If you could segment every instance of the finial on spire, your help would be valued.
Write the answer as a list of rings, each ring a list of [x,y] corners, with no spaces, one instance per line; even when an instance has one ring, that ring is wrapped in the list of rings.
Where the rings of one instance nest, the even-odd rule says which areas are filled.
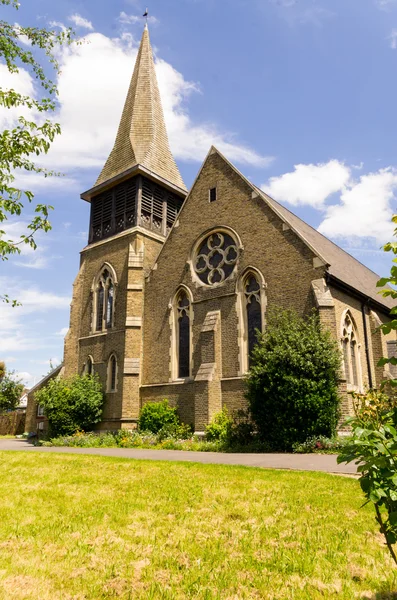
[[[148,9],[147,7],[143,15],[143,17],[147,18],[146,19],[146,26],[147,28],[148,20],[148,16],[149,14]]]

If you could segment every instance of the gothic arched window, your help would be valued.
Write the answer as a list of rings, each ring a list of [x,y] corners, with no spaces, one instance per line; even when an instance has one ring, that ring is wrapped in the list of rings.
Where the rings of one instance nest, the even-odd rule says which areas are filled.
[[[189,289],[182,288],[177,292],[171,305],[172,309],[172,344],[171,342],[172,350],[171,375],[173,380],[178,379],[184,379],[191,376],[191,371],[192,316],[191,299]]]
[[[93,360],[91,356],[88,356],[87,360],[84,366],[84,374],[89,375],[93,375]]]
[[[266,299],[264,291],[265,284],[262,275],[253,267],[247,270],[239,280],[237,287],[238,294],[238,298],[240,330],[239,340],[240,354],[240,375],[246,374],[252,363],[252,352],[258,341],[258,332],[263,332],[264,322],[264,312],[266,304]]]
[[[112,354],[109,359],[108,363],[107,382],[107,392],[113,392],[117,391],[117,360],[116,355]]]
[[[114,319],[115,280],[115,275],[107,265],[101,271],[94,284],[94,317],[93,321],[94,325],[94,331],[99,332],[113,327]]]
[[[261,287],[257,278],[253,273],[249,273],[244,280],[244,293],[246,317],[247,329],[247,340],[248,362],[248,366],[251,367],[252,356],[252,352],[257,342],[258,334],[258,330],[262,332],[262,324],[261,291]]]
[[[342,340],[341,338],[343,356],[344,370],[346,381],[348,387],[361,387],[360,366],[359,347],[358,345],[356,328],[353,320],[349,312],[346,312],[342,325]]]

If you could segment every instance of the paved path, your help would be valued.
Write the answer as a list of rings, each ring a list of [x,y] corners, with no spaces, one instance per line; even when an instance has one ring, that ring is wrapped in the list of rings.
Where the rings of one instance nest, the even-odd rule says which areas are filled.
[[[46,452],[85,454],[122,458],[137,459],[194,462],[208,464],[240,465],[245,466],[278,469],[286,469],[346,474],[352,475],[356,473],[356,467],[354,463],[338,465],[335,455],[310,454],[306,455],[294,454],[259,454],[200,452],[161,450],[106,448],[80,448],[58,447],[36,447],[24,440],[16,439],[0,439],[0,451],[7,450],[35,452]]]

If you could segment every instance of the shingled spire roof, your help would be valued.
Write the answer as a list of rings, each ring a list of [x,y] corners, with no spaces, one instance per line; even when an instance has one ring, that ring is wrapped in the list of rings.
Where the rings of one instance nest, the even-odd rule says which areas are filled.
[[[148,29],[146,24],[143,34],[127,96],[121,118],[114,146],[96,182],[95,187],[102,184],[137,165],[141,166],[185,191],[186,188],[170,150],[158,86]]]

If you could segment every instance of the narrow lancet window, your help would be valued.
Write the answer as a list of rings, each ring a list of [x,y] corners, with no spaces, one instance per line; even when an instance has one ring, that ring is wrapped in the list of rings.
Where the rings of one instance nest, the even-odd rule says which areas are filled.
[[[116,391],[117,387],[117,361],[116,357],[113,353],[109,360],[108,366],[107,389],[108,392],[112,392]]]
[[[94,288],[94,331],[99,332],[112,328],[114,323],[115,280],[115,278],[108,268],[104,268],[100,273],[96,281]]]
[[[90,355],[87,359],[84,370],[84,373],[87,375],[93,375],[93,361],[91,356]]]
[[[250,367],[252,363],[252,352],[258,340],[258,331],[262,332],[262,321],[261,298],[260,299],[261,288],[260,284],[254,274],[250,273],[246,278],[244,284],[245,306],[246,313],[247,333],[248,367]]]
[[[342,337],[341,341],[342,345],[344,369],[345,376],[348,387],[359,388],[361,387],[359,356],[359,347],[357,343],[357,335],[355,326],[352,318],[349,312],[346,312],[342,326]]]
[[[177,300],[177,344],[178,366],[178,378],[184,378],[189,377],[190,373],[190,301],[185,291],[184,290],[179,293]]]

